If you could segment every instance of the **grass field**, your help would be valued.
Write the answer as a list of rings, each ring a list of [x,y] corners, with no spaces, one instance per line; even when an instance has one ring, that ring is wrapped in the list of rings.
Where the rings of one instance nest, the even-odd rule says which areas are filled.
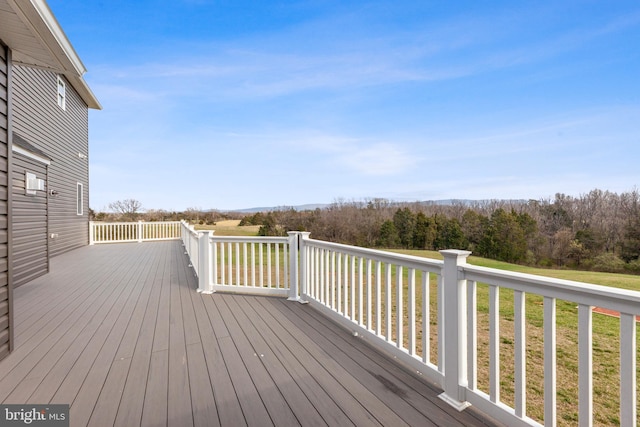
[[[195,225],[196,230],[213,230],[215,231],[214,235],[223,236],[256,236],[259,230],[260,226],[239,226],[240,220],[227,220],[216,222],[216,225]]]
[[[545,269],[514,264],[478,257],[472,255],[466,260],[470,264],[485,267],[530,274],[588,283],[596,284],[638,291],[640,291],[640,276],[623,274],[573,270]],[[442,255],[437,251],[417,250],[400,250],[392,249],[389,251],[434,259],[443,259]]]

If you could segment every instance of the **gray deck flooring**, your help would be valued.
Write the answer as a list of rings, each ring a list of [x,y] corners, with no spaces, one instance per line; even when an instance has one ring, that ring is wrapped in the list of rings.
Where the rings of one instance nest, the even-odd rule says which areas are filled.
[[[0,364],[0,403],[44,404],[69,403],[71,426],[297,426],[348,425],[385,426],[468,426],[495,425],[471,408],[459,413],[436,397],[440,392],[307,306],[277,298],[224,294],[198,295],[195,279],[179,241],[151,243],[103,245],[82,248],[52,259],[51,273],[14,290],[16,350]]]

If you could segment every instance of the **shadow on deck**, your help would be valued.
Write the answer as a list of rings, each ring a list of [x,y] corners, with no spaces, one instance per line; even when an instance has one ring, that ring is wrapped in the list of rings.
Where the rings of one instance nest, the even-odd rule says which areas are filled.
[[[14,290],[16,350],[0,364],[0,403],[40,404],[69,403],[71,426],[122,426],[232,426],[359,425],[466,426],[497,425],[471,408],[459,413],[437,397],[441,391],[394,362],[308,306],[276,298],[224,294],[202,295],[196,292],[196,281],[179,241],[153,243],[88,246],[52,259],[50,273]]]

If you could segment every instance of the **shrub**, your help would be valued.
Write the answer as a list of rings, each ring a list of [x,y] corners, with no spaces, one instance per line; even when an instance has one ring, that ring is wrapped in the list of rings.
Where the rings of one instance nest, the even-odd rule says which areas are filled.
[[[625,262],[615,254],[610,252],[608,252],[597,256],[593,259],[592,270],[605,272],[609,272],[614,273],[624,271],[625,267]]]
[[[640,274],[640,258],[631,261],[625,265],[625,269],[630,272],[634,274]]]

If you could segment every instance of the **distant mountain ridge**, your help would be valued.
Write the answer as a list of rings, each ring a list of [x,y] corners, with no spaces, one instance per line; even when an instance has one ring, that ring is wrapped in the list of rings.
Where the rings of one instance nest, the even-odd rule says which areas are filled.
[[[421,201],[409,202],[388,200],[392,204],[402,205],[418,203],[418,204],[447,206],[456,204],[471,205],[478,203],[486,203],[494,201],[509,202],[518,204],[522,203],[526,203],[529,201],[522,199],[482,199],[478,200],[466,199],[443,199],[441,200]],[[287,205],[271,207],[257,207],[233,210],[230,212],[248,213],[269,212],[293,209],[299,211],[322,209],[329,207],[332,203],[318,204],[307,204],[292,206]]]
[[[298,211],[321,209],[328,207],[331,204],[302,204],[304,205],[290,206],[286,205],[274,207],[257,207],[241,209],[234,210],[231,212],[247,213],[268,212],[284,210],[293,209]]]

